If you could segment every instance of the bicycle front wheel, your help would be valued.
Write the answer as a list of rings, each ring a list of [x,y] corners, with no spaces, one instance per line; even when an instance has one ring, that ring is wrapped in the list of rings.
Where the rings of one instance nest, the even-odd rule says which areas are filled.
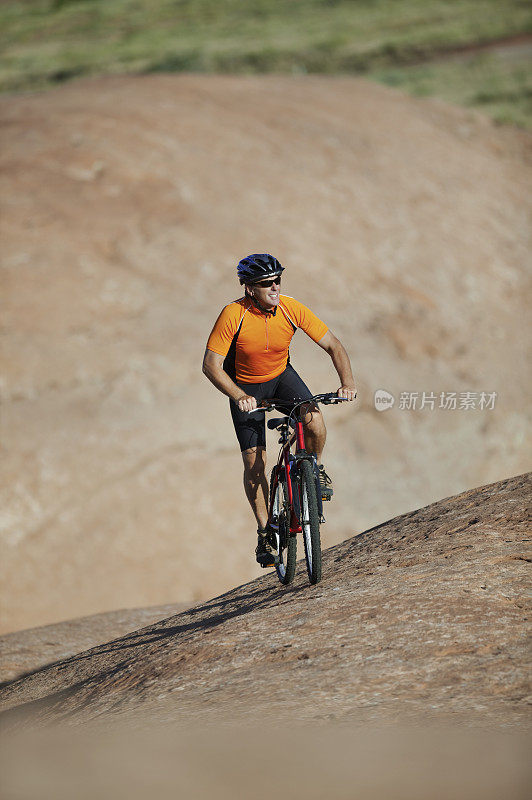
[[[276,478],[278,467],[273,468],[270,483],[270,492],[272,496],[272,516],[270,523],[276,533],[279,558],[279,563],[276,567],[277,576],[280,582],[285,585],[291,583],[295,575],[297,551],[297,539],[295,535],[290,535],[290,506],[288,496],[288,490],[284,473],[284,469],[280,470],[277,482]]]
[[[322,572],[321,561],[320,525],[316,489],[316,480],[313,468],[309,461],[302,460],[299,467],[299,483],[301,503],[301,521],[307,566],[310,583],[315,584],[320,581]]]

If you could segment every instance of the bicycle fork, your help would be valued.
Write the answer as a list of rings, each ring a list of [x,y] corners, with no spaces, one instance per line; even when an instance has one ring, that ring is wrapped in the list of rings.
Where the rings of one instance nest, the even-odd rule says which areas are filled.
[[[311,465],[315,479],[316,487],[316,496],[318,508],[318,512],[320,523],[324,523],[326,520],[323,511],[323,503],[321,491],[320,479],[316,456],[312,453],[296,451],[295,458],[297,466],[303,460],[309,461]],[[298,488],[299,486],[299,481],[296,477]],[[295,494],[299,495],[299,491]]]

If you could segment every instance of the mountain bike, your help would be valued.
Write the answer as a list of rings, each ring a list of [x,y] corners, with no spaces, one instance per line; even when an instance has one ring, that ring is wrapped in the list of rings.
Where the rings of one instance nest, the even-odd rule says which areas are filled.
[[[303,421],[304,407],[314,403],[331,404],[346,401],[335,393],[317,394],[306,400],[287,401],[275,398],[262,400],[258,408],[266,411],[279,410],[286,416],[268,420],[268,428],[280,432],[280,448],[278,460],[271,473],[268,516],[268,526],[276,537],[279,559],[275,566],[279,581],[285,585],[290,584],[295,575],[297,550],[297,534],[302,532],[309,580],[312,585],[320,581],[322,572],[321,557],[320,524],[325,521],[323,510],[323,501],[316,455],[305,449]],[[290,449],[295,445],[295,453]]]

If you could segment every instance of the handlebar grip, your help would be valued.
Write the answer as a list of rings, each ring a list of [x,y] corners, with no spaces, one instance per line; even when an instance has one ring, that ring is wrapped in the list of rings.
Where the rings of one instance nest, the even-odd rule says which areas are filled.
[[[340,397],[335,393],[328,393],[321,402],[325,404],[331,404],[339,402],[346,402],[348,398]],[[355,391],[355,398],[357,397],[357,393]]]

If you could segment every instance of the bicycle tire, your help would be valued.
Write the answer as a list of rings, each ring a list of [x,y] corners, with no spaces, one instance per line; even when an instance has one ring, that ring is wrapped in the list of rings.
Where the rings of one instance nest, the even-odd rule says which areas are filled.
[[[297,539],[295,535],[290,535],[290,510],[288,498],[288,487],[283,473],[274,489],[276,473],[278,468],[274,467],[271,474],[270,485],[270,499],[272,510],[272,523],[277,526],[278,533],[276,535],[280,562],[276,567],[276,573],[281,584],[287,585],[293,581],[296,569],[297,551]]]
[[[313,468],[308,460],[302,460],[299,466],[299,481],[301,522],[309,580],[311,584],[316,584],[321,580],[322,572],[320,530],[320,524],[316,491],[316,480]]]

